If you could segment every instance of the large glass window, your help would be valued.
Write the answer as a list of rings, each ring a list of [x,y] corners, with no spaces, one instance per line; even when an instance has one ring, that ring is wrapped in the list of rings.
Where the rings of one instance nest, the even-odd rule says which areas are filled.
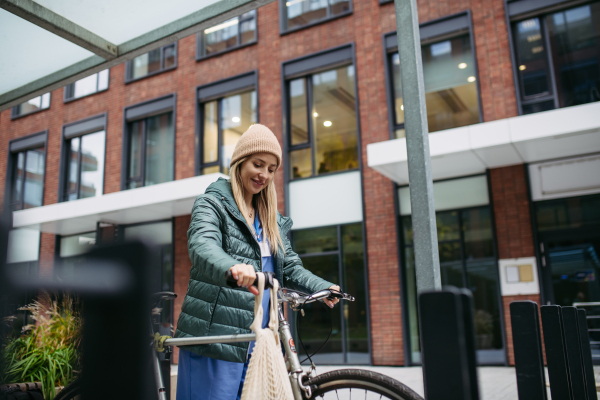
[[[96,243],[96,233],[95,231],[60,237],[59,242],[59,258],[55,270],[55,276],[60,280],[72,275],[77,268],[85,263],[86,261],[85,253],[91,250]]]
[[[315,24],[325,20],[352,13],[352,2],[349,0],[282,0],[281,8],[284,26],[284,30],[288,31],[297,29]]]
[[[255,43],[257,39],[256,26],[256,10],[253,10],[238,17],[231,19],[220,24],[207,29],[198,35],[198,41],[199,49],[198,54],[200,58],[227,51],[246,44]]]
[[[65,101],[75,99],[108,89],[109,83],[109,70],[107,69],[79,80],[65,87],[65,95],[64,97]]]
[[[159,73],[177,67],[177,43],[173,43],[161,48],[153,50],[147,53],[137,57],[127,63],[127,72],[126,81],[134,80]]]
[[[128,155],[125,187],[128,189],[168,182],[174,179],[174,139],[173,111],[135,121],[128,124]]]
[[[478,92],[476,80],[476,71],[473,52],[471,46],[470,34],[466,34],[421,46],[429,133],[441,130],[464,126],[480,122]],[[389,55],[390,69],[392,77],[394,105],[393,103],[394,133],[396,138],[405,137],[404,120],[404,113],[399,54],[396,52]]]
[[[242,134],[253,124],[257,122],[257,91],[253,90],[224,97],[200,104],[202,115],[202,134],[200,174],[208,174],[218,172],[228,174],[231,158],[236,145]]]
[[[553,109],[557,107],[566,107],[600,100],[600,1],[520,21],[512,24],[522,107],[522,113],[526,114]]]
[[[334,364],[370,364],[369,349],[364,257],[362,227],[362,223],[292,231],[293,248],[300,256],[306,269],[331,282],[338,282],[343,291],[351,294],[356,298],[355,302],[343,302],[332,310],[319,303],[307,304],[305,317],[300,317],[300,333],[307,352],[312,355],[326,340],[333,323],[333,331],[330,339],[314,359],[318,362]],[[305,354],[298,340],[295,341],[300,357],[304,358]]]
[[[101,131],[70,139],[66,141],[68,165],[66,171],[67,174],[66,185],[63,198],[67,200],[73,200],[83,198],[99,196],[103,194],[105,145],[105,131]]]
[[[11,113],[12,118],[29,114],[46,109],[50,107],[50,93],[46,93],[46,94],[36,97],[25,102],[12,108]]]
[[[358,134],[356,113],[355,68],[351,65],[322,72],[288,81],[289,127],[290,179],[302,178],[358,168]]]
[[[45,147],[40,147],[33,149],[11,154],[13,164],[12,168],[12,172],[11,207],[13,211],[31,208],[41,206],[43,202],[43,192],[45,165]]]
[[[493,236],[490,206],[485,206],[458,210],[438,211],[436,215],[438,242],[442,285],[468,288],[473,293],[475,333],[479,364],[499,364],[504,362],[504,356],[497,273],[497,263],[494,252]],[[408,307],[409,331],[411,357],[412,363],[421,363],[420,352],[416,288],[416,278],[413,245],[411,216],[401,216],[401,223],[404,240],[404,258]]]

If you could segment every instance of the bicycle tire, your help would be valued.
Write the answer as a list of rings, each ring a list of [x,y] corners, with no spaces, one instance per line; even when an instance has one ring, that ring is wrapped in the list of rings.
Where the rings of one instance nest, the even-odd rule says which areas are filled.
[[[347,398],[352,399],[352,389],[356,389],[356,398],[364,399],[368,399],[372,398],[376,399],[385,398],[392,400],[424,400],[423,398],[407,386],[400,382],[392,378],[372,371],[357,369],[342,369],[325,373],[309,379],[305,381],[305,385],[310,385],[312,389],[312,394],[311,399],[320,398],[329,399]],[[350,397],[344,395],[340,396],[339,391],[349,391]]]
[[[77,378],[66,386],[59,392],[57,394],[54,398],[54,400],[70,400],[75,399],[75,397],[80,395],[82,387],[80,378]]]

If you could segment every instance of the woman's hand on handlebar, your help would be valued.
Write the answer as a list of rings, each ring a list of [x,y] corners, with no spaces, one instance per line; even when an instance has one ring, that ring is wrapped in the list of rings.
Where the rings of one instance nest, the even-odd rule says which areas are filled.
[[[245,264],[237,264],[230,268],[233,278],[237,280],[238,286],[248,288],[249,292],[255,295],[258,295],[258,289],[252,285],[256,279],[256,273],[253,266]]]
[[[331,308],[333,308],[335,304],[339,303],[339,299],[337,298],[330,300],[326,298],[322,300]],[[341,291],[340,287],[338,285],[334,285],[329,288],[330,289],[340,291]]]

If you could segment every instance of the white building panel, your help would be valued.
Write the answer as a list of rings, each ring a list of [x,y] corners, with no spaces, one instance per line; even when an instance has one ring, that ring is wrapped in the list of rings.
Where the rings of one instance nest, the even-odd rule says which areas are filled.
[[[299,229],[338,224],[343,224],[362,221],[363,217],[361,180],[359,171],[356,171],[289,182],[289,209],[290,215],[294,222],[293,229]]]
[[[600,155],[593,155],[595,156],[582,157],[558,160],[553,162],[539,163],[529,165],[529,173],[532,198],[535,201],[576,196],[596,193],[600,193]]]

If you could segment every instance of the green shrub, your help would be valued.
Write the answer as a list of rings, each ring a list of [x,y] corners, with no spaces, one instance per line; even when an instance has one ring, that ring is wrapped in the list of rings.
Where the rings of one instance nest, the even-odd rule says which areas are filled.
[[[2,373],[2,381],[9,383],[40,381],[42,385],[45,399],[51,400],[56,396],[55,386],[65,386],[72,381],[80,366],[81,318],[72,297],[64,295],[62,301],[53,300],[48,293],[43,292],[38,300],[20,309],[30,311],[37,324],[24,326],[21,337],[10,338],[6,341],[7,345],[3,350],[4,366]]]

